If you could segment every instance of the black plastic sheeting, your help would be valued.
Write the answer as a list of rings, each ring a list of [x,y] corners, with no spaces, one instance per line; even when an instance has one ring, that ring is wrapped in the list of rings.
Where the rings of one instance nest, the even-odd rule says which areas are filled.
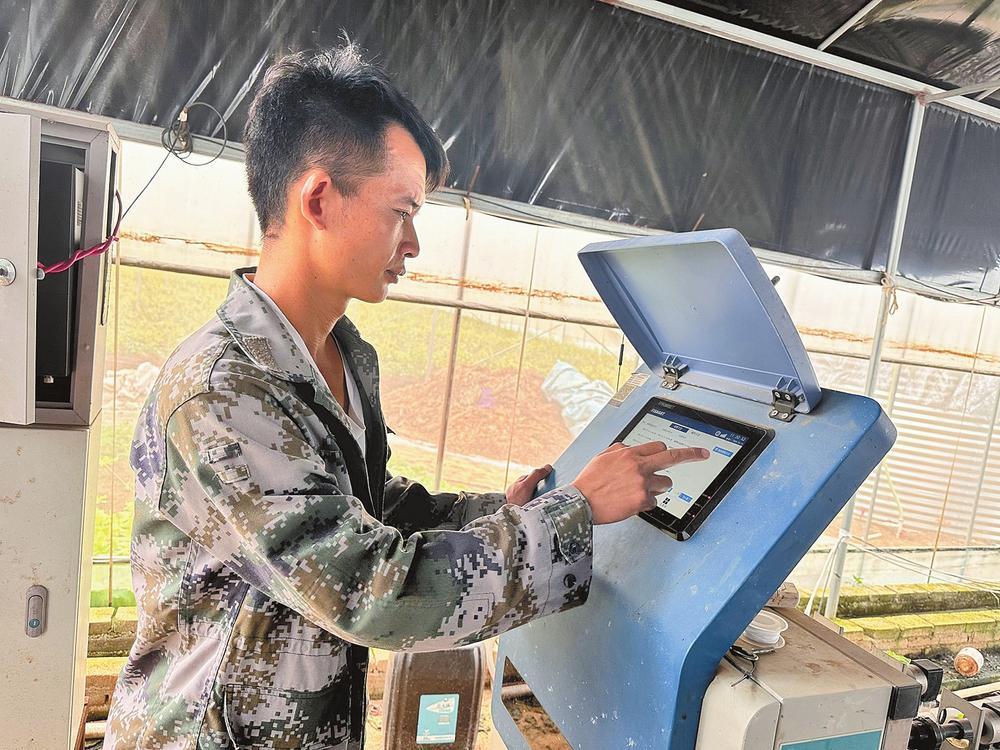
[[[829,48],[829,52],[836,53],[945,88],[950,88],[1000,79],[1000,3],[995,0],[883,0]],[[744,0],[740,2],[723,0],[681,0],[678,5],[807,45],[816,46],[846,23],[868,4],[868,0]],[[1000,105],[1000,93],[987,98],[992,103]]]
[[[455,187],[467,187],[471,169],[481,167],[475,191],[639,225],[678,230],[736,225],[756,247],[868,268],[884,268],[910,102],[904,95],[633,14],[612,14],[598,6],[587,14],[567,6],[559,23],[540,24],[524,17],[515,19],[501,39],[498,90],[504,93],[499,114],[480,121],[481,138],[457,139],[448,152],[456,163]]]
[[[815,47],[866,5],[868,0],[678,0],[671,4],[754,29],[798,43]]]
[[[320,3],[309,0],[216,1],[143,0],[0,0],[0,28],[9,30],[0,55],[0,94],[156,125],[168,124],[188,101],[208,101],[225,114],[230,137],[239,138],[253,88],[270,59],[284,51],[336,44],[344,30],[383,64],[439,130],[453,163],[450,187],[635,225],[674,231],[735,225],[758,247],[868,270],[885,268],[911,100],[904,94],[589,0],[343,0]],[[999,149],[995,128],[936,108],[924,136],[928,153],[961,152],[975,178],[936,163],[922,168],[913,200],[924,214],[911,224],[902,270],[916,278],[985,288],[995,283],[996,220],[975,208],[998,192],[994,174],[977,165],[977,149]],[[794,5],[818,10],[814,23],[827,26],[857,3],[764,3],[778,9]],[[219,133],[201,109],[191,111],[196,132]]]
[[[994,295],[1000,294],[1000,125],[932,104],[927,110],[899,267],[900,273],[907,277]]]

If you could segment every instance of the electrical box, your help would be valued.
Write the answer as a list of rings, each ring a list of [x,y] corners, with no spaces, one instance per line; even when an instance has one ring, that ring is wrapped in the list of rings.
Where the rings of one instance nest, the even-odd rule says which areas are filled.
[[[113,197],[117,185],[120,144],[107,119],[0,98],[0,291],[0,601],[0,628],[5,650],[0,666],[0,748],[62,748],[75,746],[84,700],[97,473],[111,252],[83,259],[64,273],[39,274],[38,266],[69,260],[77,250],[93,247],[107,240],[117,218]]]
[[[103,368],[110,253],[84,259],[68,271],[39,278],[38,263],[49,264],[67,259],[77,250],[101,243],[110,235],[116,217],[113,197],[118,177],[119,140],[106,119],[53,108],[0,98],[0,226],[4,227],[5,241],[0,251],[0,382],[4,386],[0,406],[0,423],[24,425],[32,424],[91,425],[99,412],[102,381],[95,373]]]

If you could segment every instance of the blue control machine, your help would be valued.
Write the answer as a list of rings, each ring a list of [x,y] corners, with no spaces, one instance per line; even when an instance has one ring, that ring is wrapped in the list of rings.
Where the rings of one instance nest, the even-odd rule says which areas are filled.
[[[729,649],[814,542],[892,446],[896,431],[877,403],[869,398],[821,389],[803,345],[778,294],[743,237],[732,229],[596,243],[578,254],[601,297],[644,362],[555,464],[549,487],[572,480],[592,457],[614,442],[636,443],[659,439],[672,446],[694,445],[709,448],[711,459],[671,469],[674,484],[649,514],[594,529],[594,570],[589,598],[585,606],[534,622],[501,638],[496,675],[518,673],[568,747],[580,749],[631,748],[695,749],[703,700]],[[493,719],[508,749],[522,750],[531,746],[495,689]],[[801,744],[793,747],[882,748],[880,733],[869,732],[870,744]]]

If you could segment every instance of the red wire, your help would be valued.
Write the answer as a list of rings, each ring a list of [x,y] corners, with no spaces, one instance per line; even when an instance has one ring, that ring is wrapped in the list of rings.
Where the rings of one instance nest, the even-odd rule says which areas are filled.
[[[102,254],[108,251],[114,242],[119,239],[119,231],[122,219],[122,201],[120,195],[116,190],[114,195],[118,211],[118,216],[112,233],[106,240],[89,248],[75,251],[71,257],[63,261],[46,266],[40,262],[36,265],[46,275],[66,271],[82,259]]]

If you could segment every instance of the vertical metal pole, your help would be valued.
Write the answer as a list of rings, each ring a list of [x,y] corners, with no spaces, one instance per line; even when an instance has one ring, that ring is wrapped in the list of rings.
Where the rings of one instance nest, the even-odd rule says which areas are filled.
[[[874,515],[882,478],[883,467],[881,463],[876,470],[872,490],[871,504],[868,511],[863,538],[865,542],[869,542]],[[885,411],[891,418],[902,367],[902,363],[897,363],[894,370],[887,400]],[[867,554],[863,549],[860,553],[860,560],[858,566],[858,578],[862,577]]]
[[[426,381],[430,379],[433,373],[434,355],[434,347],[436,340],[436,333],[438,318],[438,310],[432,307],[431,313],[430,330],[428,338],[427,356],[426,361],[424,379]]]
[[[884,469],[881,463],[876,471],[872,492],[872,500],[865,526],[864,540],[867,544],[870,539],[870,533]],[[885,407],[885,411],[891,418],[894,410],[899,381],[904,363],[900,362],[895,365]],[[903,355],[908,351],[913,322],[915,316],[916,306],[911,304],[905,332]],[[860,560],[858,568],[858,576],[862,577],[867,554],[863,549],[860,554]],[[901,527],[903,520],[901,515],[900,520]]]
[[[528,332],[531,320],[531,306],[534,289],[534,279],[540,230],[536,228],[536,234],[533,249],[527,292],[527,297],[518,360],[517,372],[515,380],[515,389],[511,420],[511,426],[506,455],[506,462],[503,488],[506,488],[510,480],[510,466],[515,432],[518,426],[517,421],[520,391],[524,359],[528,337]]]
[[[961,437],[956,439],[947,481],[932,554],[928,568],[927,583],[930,583],[933,576],[937,553],[950,499],[959,455],[961,448]],[[969,415],[969,405],[974,384],[979,354],[982,348],[983,335],[985,328],[987,309],[985,304],[982,308],[981,320],[975,348],[975,352],[969,375],[969,381],[962,407],[962,415],[959,427],[959,435],[965,435],[965,425]],[[988,459],[984,455],[984,462]]]
[[[121,310],[120,299],[121,245],[116,241],[113,246],[114,268],[114,322],[112,347],[113,371],[111,422],[111,457],[110,470],[111,478],[109,528],[107,607],[112,607],[114,597],[115,541],[116,489],[118,484],[117,469],[117,457],[114,452],[117,445],[117,419],[119,408],[118,374],[119,364],[119,331]],[[105,305],[113,304],[106,300]]]
[[[874,396],[884,344],[886,328],[891,307],[915,170],[919,148],[919,144],[926,108],[918,98],[914,97],[899,187],[899,191],[885,276],[890,283],[881,296],[873,339],[872,351],[866,379],[865,396]],[[847,545],[843,543],[838,549],[833,569],[830,590],[824,614],[828,619],[836,617],[839,602],[843,573],[846,561]],[[845,507],[841,527],[841,536],[849,535],[852,525],[855,502],[853,496]]]
[[[457,307],[454,312],[444,396],[444,400],[435,465],[434,491],[440,490],[446,447],[448,427],[457,360],[462,312],[461,307]],[[466,279],[471,239],[473,219],[470,203],[466,197],[466,220],[464,231],[457,296],[459,300],[464,299],[464,286]]]
[[[990,422],[990,426],[984,449],[983,460],[978,479],[975,497],[971,511],[965,542],[966,548],[961,568],[961,574],[965,575],[969,559],[969,548],[971,544],[975,528],[976,520],[981,500],[984,483],[997,424],[997,418],[1000,413],[1000,385],[998,385]]]

